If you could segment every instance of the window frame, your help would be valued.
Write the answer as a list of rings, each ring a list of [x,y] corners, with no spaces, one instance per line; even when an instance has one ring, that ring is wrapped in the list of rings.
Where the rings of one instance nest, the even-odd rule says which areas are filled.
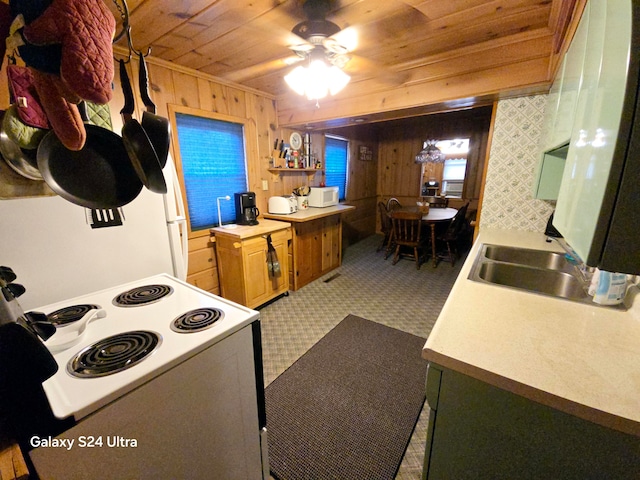
[[[249,170],[248,147],[249,130],[251,127],[251,122],[246,118],[229,115],[180,105],[168,104],[168,112],[171,125],[171,137],[174,148],[172,150],[177,175],[181,190],[181,194],[185,207],[185,213],[187,224],[188,239],[192,239],[206,236],[210,236],[210,228],[204,228],[200,230],[192,230],[190,215],[185,182],[183,172],[182,161],[179,144],[176,114],[181,114],[194,116],[214,120],[238,124],[242,124],[243,134],[243,142],[245,169],[245,188],[249,190]],[[232,196],[230,202],[234,202],[234,197]]]
[[[345,175],[344,194],[344,198],[339,198],[339,201],[347,201],[348,196],[350,176],[349,173],[351,157],[351,143],[348,138],[333,134],[324,134],[325,140],[324,150],[325,160],[325,179],[326,177],[326,170],[327,166],[326,157],[326,140],[328,138],[342,141],[346,142],[346,156]]]

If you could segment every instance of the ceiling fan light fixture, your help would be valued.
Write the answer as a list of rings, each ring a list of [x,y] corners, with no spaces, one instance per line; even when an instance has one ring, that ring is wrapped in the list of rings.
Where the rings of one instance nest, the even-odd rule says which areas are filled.
[[[328,93],[334,95],[341,91],[350,81],[350,76],[334,65],[329,66],[323,59],[316,58],[311,60],[308,67],[299,66],[293,69],[289,74],[284,77],[287,84],[299,95],[306,95],[309,100],[317,100],[326,97]]]
[[[301,95],[305,95],[305,86],[306,82],[307,74],[306,68],[302,66],[297,66],[288,74],[284,78],[289,87],[293,89],[297,94]]]
[[[328,72],[328,76],[329,90],[332,96],[337,94],[343,89],[344,89],[349,82],[351,77],[343,71],[336,66],[331,66]]]

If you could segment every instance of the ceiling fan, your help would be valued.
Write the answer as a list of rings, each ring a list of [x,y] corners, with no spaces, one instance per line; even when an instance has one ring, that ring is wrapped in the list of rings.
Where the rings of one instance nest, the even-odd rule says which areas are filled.
[[[302,7],[307,19],[295,25],[291,32],[301,40],[300,42],[289,46],[292,51],[302,59],[306,59],[310,57],[323,57],[330,63],[341,69],[352,58],[347,54],[357,48],[357,35],[355,29],[351,28],[342,29],[336,24],[326,19],[327,14],[331,11],[331,0],[306,0]]]
[[[326,18],[343,6],[338,0],[296,0],[294,8],[290,2],[282,4],[287,17],[296,14],[298,22],[291,30],[281,29],[281,25],[270,25],[271,32],[278,32],[272,37],[281,45],[288,48],[293,54],[285,57],[280,56],[227,74],[224,78],[242,83],[254,76],[265,75],[291,68],[295,65],[308,66],[315,60],[323,60],[328,65],[344,71],[346,74],[373,77],[390,84],[398,85],[403,83],[407,78],[405,74],[392,71],[374,61],[353,53],[358,47],[358,27],[354,26],[341,27]],[[299,22],[302,12],[305,19]]]

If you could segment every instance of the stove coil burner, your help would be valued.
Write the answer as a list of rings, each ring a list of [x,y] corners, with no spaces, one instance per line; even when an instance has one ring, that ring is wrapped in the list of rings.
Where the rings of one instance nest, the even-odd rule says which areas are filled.
[[[85,348],[69,361],[67,365],[67,370],[70,375],[80,378],[95,378],[110,375],[128,369],[149,356],[162,342],[161,336],[154,332],[141,330],[121,333],[103,339]]]
[[[101,309],[101,306],[94,304],[80,304],[62,308],[47,315],[48,320],[53,324],[57,326],[62,326],[80,320],[87,313],[93,309]]]
[[[222,310],[215,308],[199,308],[185,313],[174,320],[169,328],[178,333],[192,333],[201,331],[210,328],[216,322],[224,318],[224,313]]]
[[[156,302],[165,297],[173,293],[173,288],[170,286],[159,284],[153,284],[134,288],[120,294],[114,298],[112,303],[116,306],[125,307],[132,307],[146,305]]]

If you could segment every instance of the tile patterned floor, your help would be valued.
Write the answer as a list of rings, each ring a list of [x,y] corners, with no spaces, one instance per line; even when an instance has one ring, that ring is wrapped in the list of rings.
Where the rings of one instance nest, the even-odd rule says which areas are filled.
[[[323,277],[261,309],[265,382],[267,385],[294,362],[348,314],[352,314],[427,338],[458,274],[465,258],[458,260],[454,266],[441,262],[435,270],[429,262],[424,264],[417,270],[412,260],[402,260],[393,266],[389,257],[385,262],[383,252],[375,252],[383,237],[375,235],[345,249],[342,266]],[[425,405],[397,475],[396,480],[420,480],[425,446],[429,407]]]

